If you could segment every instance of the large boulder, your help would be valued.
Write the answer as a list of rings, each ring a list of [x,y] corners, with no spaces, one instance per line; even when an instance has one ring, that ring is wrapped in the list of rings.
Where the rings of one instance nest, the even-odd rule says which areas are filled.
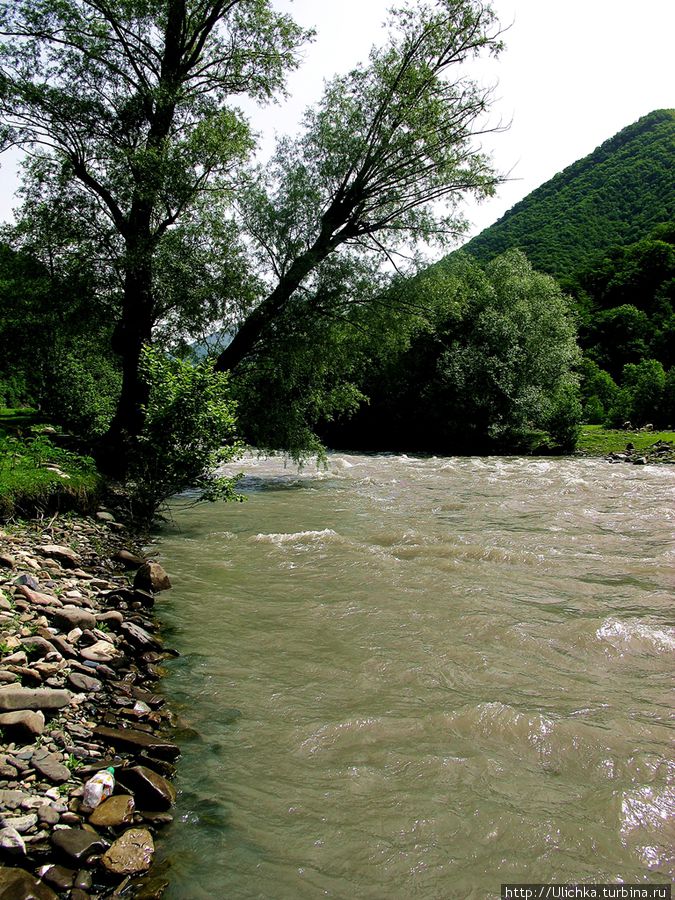
[[[154,852],[154,844],[151,834],[147,829],[137,828],[126,831],[120,838],[116,840],[102,858],[103,866],[110,872],[116,875],[131,875],[146,871],[150,868]]]
[[[155,593],[171,588],[171,582],[168,575],[160,564],[155,562],[148,562],[141,566],[137,572],[134,581],[134,587],[146,591],[152,591]]]
[[[17,868],[0,867],[0,900],[58,900],[57,895],[44,883],[25,870]]]
[[[19,687],[12,685],[0,686],[0,710],[8,711],[19,710],[41,710],[60,709],[69,705],[72,695],[70,691],[61,689],[39,688],[35,689]]]

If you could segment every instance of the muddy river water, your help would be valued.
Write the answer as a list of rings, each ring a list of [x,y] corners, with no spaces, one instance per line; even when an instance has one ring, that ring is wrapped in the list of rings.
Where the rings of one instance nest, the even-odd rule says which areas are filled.
[[[176,586],[157,603],[169,642],[182,652],[163,683],[182,720],[178,813],[161,850],[171,861],[171,900],[262,898],[266,900],[497,898],[501,882],[665,882],[675,872],[675,768],[672,751],[672,676],[675,651],[675,467],[610,465],[597,459],[429,458],[330,454],[326,468],[285,466],[282,460],[244,459],[244,504],[173,506],[174,521],[162,534],[158,548]]]

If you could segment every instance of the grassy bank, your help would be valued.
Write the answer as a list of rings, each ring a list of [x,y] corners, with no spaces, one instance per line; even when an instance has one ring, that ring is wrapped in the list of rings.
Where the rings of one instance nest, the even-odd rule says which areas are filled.
[[[603,456],[613,452],[617,453],[624,452],[628,443],[633,444],[634,449],[639,452],[647,452],[657,441],[662,441],[675,444],[675,431],[630,431],[615,429],[607,429],[599,425],[583,425],[577,444],[577,450],[586,454],[594,456]]]
[[[29,410],[0,410],[0,519],[15,516],[32,516],[42,512],[61,510],[89,511],[97,504],[102,486],[102,480],[92,459],[62,448],[55,443],[56,433],[48,426],[37,424],[35,412]]]

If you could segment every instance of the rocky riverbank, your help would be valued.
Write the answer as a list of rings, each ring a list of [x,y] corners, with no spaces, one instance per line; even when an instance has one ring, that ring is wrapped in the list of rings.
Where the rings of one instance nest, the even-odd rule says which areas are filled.
[[[672,443],[665,441],[658,441],[646,448],[637,449],[633,443],[627,443],[625,450],[618,452],[611,452],[604,457],[609,463],[630,463],[635,465],[658,464],[675,464],[675,447]]]
[[[172,716],[155,690],[162,660],[172,653],[161,646],[152,612],[156,592],[171,586],[161,566],[145,561],[110,513],[101,510],[95,518],[64,516],[0,529],[0,895],[17,900],[64,898],[75,900],[114,897],[154,898],[161,896],[167,882],[152,873],[155,834],[169,820],[176,793],[170,782],[179,748],[166,735]],[[109,766],[115,767],[116,788],[112,796],[91,812],[82,803],[83,785],[91,775]]]

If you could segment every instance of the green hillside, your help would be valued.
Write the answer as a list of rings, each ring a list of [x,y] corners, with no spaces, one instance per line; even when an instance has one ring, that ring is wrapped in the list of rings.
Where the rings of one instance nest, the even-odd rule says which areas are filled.
[[[633,243],[641,239],[659,223],[675,219],[675,110],[658,110],[647,115],[606,141],[591,154],[573,164],[524,198],[494,224],[462,247],[481,261],[487,261],[506,250],[518,248],[524,251],[534,267],[560,278],[566,278],[587,265],[595,256],[611,247]]]

